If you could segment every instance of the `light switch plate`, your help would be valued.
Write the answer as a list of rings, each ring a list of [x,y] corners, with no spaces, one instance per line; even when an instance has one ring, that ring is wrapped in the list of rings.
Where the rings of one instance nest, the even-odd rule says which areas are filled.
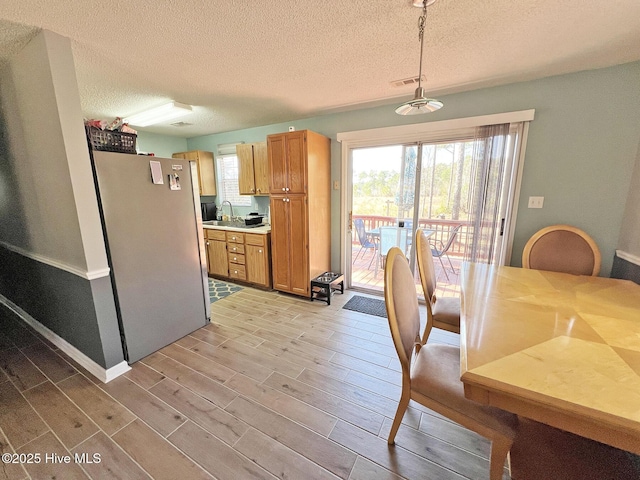
[[[338,190],[339,188],[339,182],[338,180],[334,180],[333,184],[333,188],[334,190]]]
[[[544,197],[542,196],[529,196],[528,208],[536,208],[540,209],[543,208],[544,201]]]

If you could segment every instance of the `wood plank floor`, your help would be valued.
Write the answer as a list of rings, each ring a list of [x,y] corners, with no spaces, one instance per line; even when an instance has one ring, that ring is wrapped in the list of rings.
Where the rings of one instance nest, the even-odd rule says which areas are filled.
[[[59,455],[100,455],[101,463],[41,464],[14,465],[0,463],[0,480],[92,478],[217,479],[273,478],[298,479],[488,479],[489,442],[417,404],[410,404],[393,448],[385,443],[400,394],[401,376],[386,319],[341,309],[353,292],[334,296],[331,306],[281,294],[246,288],[212,305],[212,323],[133,365],[130,372],[104,385],[22,323],[0,310],[0,453],[55,453]],[[458,345],[458,336],[434,329],[430,341]]]

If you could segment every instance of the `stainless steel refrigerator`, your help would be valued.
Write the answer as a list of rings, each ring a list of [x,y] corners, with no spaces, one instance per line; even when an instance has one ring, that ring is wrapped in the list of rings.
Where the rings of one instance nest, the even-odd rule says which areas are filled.
[[[96,183],[121,335],[127,361],[132,363],[173,342],[206,324],[210,315],[210,304],[196,166],[187,160],[94,151],[92,155]]]

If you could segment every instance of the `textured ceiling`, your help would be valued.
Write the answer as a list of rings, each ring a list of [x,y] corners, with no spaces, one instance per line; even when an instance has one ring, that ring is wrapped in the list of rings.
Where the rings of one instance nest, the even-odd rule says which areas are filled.
[[[172,100],[194,105],[194,113],[179,120],[194,124],[186,127],[154,126],[144,130],[187,137],[294,120],[338,110],[411,99],[415,86],[392,87],[390,81],[417,76],[419,56],[417,21],[421,11],[408,0],[327,0],[319,3],[284,0],[241,2],[230,0],[114,0],[108,2],[89,0],[3,0],[0,4],[0,58],[10,56],[26,44],[40,27],[71,38],[83,110],[86,117],[110,119],[131,114]],[[640,60],[640,0],[612,0],[605,2],[590,0],[438,0],[429,10],[425,40],[426,91],[431,95],[440,95]]]

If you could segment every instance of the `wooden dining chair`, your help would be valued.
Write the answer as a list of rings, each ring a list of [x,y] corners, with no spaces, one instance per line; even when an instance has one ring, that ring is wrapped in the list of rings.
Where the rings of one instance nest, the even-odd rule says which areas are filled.
[[[410,400],[415,401],[463,426],[491,440],[490,469],[490,480],[499,480],[503,477],[505,460],[516,433],[517,417],[498,408],[482,405],[465,398],[463,385],[460,379],[460,348],[448,345],[427,343],[428,335],[420,339],[420,316],[413,274],[403,253],[399,248],[394,247],[388,252],[384,274],[384,294],[388,319],[392,337],[402,368],[402,393],[388,439],[390,445],[394,445],[395,437]],[[412,363],[414,349],[417,357]]]
[[[460,300],[456,297],[445,297],[437,298],[435,292],[437,285],[434,263],[431,248],[429,244],[427,236],[422,229],[418,229],[416,233],[416,255],[419,273],[420,278],[427,308],[427,316],[431,318],[432,322],[427,322],[427,325],[460,334]],[[424,335],[428,336],[430,332],[425,331]]]
[[[569,225],[553,225],[542,229],[535,233],[525,245],[522,258],[523,268],[561,272],[577,275],[584,275],[597,276],[600,270],[601,260],[601,254],[596,243],[587,233],[580,229]]]

